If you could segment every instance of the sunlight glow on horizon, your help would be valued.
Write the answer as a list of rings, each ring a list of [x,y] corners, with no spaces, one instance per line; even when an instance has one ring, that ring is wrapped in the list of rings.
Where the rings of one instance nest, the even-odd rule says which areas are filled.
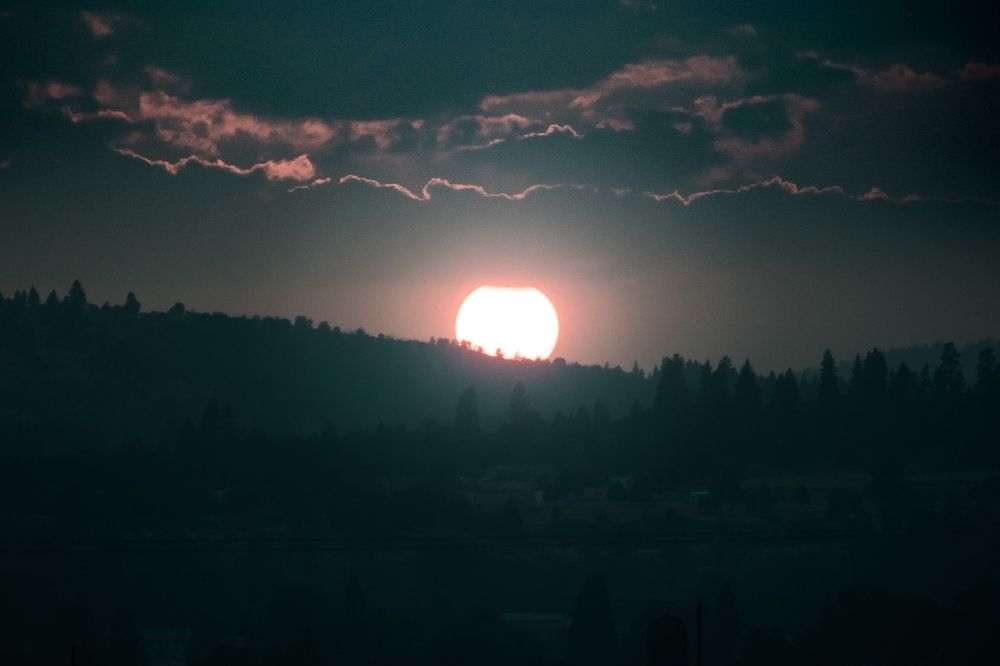
[[[496,355],[498,349],[506,357],[522,357],[528,359],[547,359],[552,353],[559,337],[559,325],[557,313],[549,298],[539,290],[531,287],[513,287],[481,286],[467,296],[458,311],[455,324],[456,337],[457,341],[468,341],[474,348],[479,347],[487,354]]]

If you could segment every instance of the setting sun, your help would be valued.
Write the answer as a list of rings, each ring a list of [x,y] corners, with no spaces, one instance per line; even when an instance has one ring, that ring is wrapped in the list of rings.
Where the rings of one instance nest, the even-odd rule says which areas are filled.
[[[465,341],[489,354],[497,354],[498,349],[506,357],[548,358],[554,350],[559,334],[559,324],[556,311],[550,300],[540,290],[529,287],[509,287],[481,286],[467,296],[458,311],[455,324],[456,338],[460,341]]]

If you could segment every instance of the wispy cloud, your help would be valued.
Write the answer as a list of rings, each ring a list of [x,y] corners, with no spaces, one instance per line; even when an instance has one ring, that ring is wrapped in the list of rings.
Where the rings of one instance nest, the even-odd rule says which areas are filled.
[[[751,24],[747,24],[735,25],[728,28],[724,31],[729,35],[739,37],[758,37],[758,30]]]
[[[399,183],[383,181],[353,174],[346,174],[337,181],[340,185],[352,183],[395,192],[414,202],[428,202],[432,200],[432,192],[436,187],[462,192],[470,192],[485,198],[498,199],[515,202],[524,200],[534,193],[560,189],[594,192],[606,192],[616,197],[641,196],[657,202],[674,202],[686,207],[706,198],[721,196],[736,196],[760,190],[775,190],[791,196],[835,196],[863,203],[878,201],[901,205],[931,202],[954,204],[973,202],[994,207],[1000,206],[1000,202],[973,197],[947,198],[911,194],[901,197],[893,197],[876,186],[860,194],[849,194],[842,185],[801,185],[777,175],[737,186],[694,191],[686,194],[676,190],[667,193],[663,193],[629,187],[616,187],[604,188],[593,185],[561,183],[557,184],[535,184],[515,193],[489,192],[484,185],[452,182],[447,179],[437,177],[429,179],[419,191],[415,191]],[[312,184],[293,187],[290,192],[328,184],[330,179],[319,179]]]
[[[245,176],[261,171],[268,180],[277,181],[283,180],[306,181],[315,177],[315,167],[307,155],[302,155],[290,160],[268,160],[245,168],[225,162],[221,159],[209,160],[196,155],[192,155],[173,161],[149,158],[130,149],[116,148],[117,153],[163,169],[174,176],[191,164],[196,164],[206,168],[219,169],[236,175]]]
[[[368,140],[379,150],[387,150],[400,141],[402,136],[402,130],[406,129],[417,130],[422,129],[424,121],[419,119],[413,120],[398,118],[358,121],[351,121],[347,123],[350,141],[354,142]]]
[[[187,101],[160,91],[140,93],[137,111],[139,120],[153,121],[158,139],[172,146],[191,149],[211,155],[216,155],[222,142],[244,136],[260,143],[274,143],[283,144],[297,150],[313,149],[329,142],[336,136],[338,128],[317,118],[292,121],[270,121],[251,114],[236,112],[229,100],[203,100]]]
[[[333,181],[331,177],[323,177],[321,178],[316,178],[311,182],[307,184],[294,186],[287,190],[290,193],[298,191],[311,189],[329,184]]]
[[[967,62],[963,67],[958,77],[963,81],[972,81],[996,78],[1000,78],[1000,64],[989,64],[981,62]]]
[[[747,164],[763,159],[775,159],[796,152],[805,143],[805,131],[804,120],[807,114],[820,108],[819,101],[793,94],[780,96],[783,104],[789,125],[788,129],[776,136],[763,136],[756,138],[749,138],[741,136],[720,137],[712,142],[715,150],[728,154],[739,164]]]
[[[546,118],[573,111],[598,123],[614,116],[603,105],[613,99],[618,106],[642,106],[639,99],[630,99],[629,95],[639,94],[679,84],[728,84],[744,78],[746,73],[733,56],[715,56],[700,55],[682,59],[653,59],[627,64],[589,87],[519,92],[505,95],[490,95],[480,100],[480,108],[487,112],[505,111],[533,117]]]
[[[61,111],[71,122],[75,124],[100,120],[112,120],[122,122],[131,123],[135,121],[127,114],[121,111],[106,109],[100,109],[96,111],[75,111],[71,106],[62,106]]]
[[[115,25],[121,21],[121,16],[110,12],[94,12],[83,10],[80,14],[81,19],[94,38],[98,39],[110,36],[115,33]]]
[[[527,139],[539,137],[547,137],[560,134],[566,134],[577,139],[582,139],[583,135],[575,130],[570,124],[550,124],[544,131],[527,133],[520,136],[519,139]]]
[[[63,100],[82,95],[82,91],[78,86],[54,80],[27,83],[27,94],[23,102],[25,108],[35,108],[43,105],[50,100]]]
[[[802,186],[778,176],[774,176],[768,179],[746,184],[733,188],[719,188],[693,192],[686,195],[676,190],[669,193],[657,193],[648,191],[642,192],[645,196],[656,201],[674,201],[683,205],[688,206],[701,199],[719,195],[734,195],[744,193],[763,188],[776,188],[790,195],[809,195],[830,194],[846,196],[843,188],[838,185],[820,187],[814,186]]]
[[[470,192],[485,198],[500,199],[511,201],[520,201],[537,192],[567,188],[583,190],[583,186],[575,184],[534,184],[516,193],[489,192],[483,185],[463,183],[454,183],[444,178],[435,177],[428,180],[418,193],[398,183],[381,181],[353,174],[346,174],[339,179],[339,184],[354,183],[360,183],[378,189],[386,189],[394,191],[413,201],[426,202],[432,200],[432,190],[436,188],[442,188],[460,192]]]
[[[776,175],[767,179],[757,181],[730,188],[719,188],[692,192],[686,195],[677,190],[667,193],[644,191],[643,195],[657,202],[673,201],[684,206],[689,206],[702,199],[723,195],[738,195],[762,189],[776,189],[791,196],[814,195],[828,195],[837,196],[863,203],[878,201],[902,205],[933,202],[951,204],[975,203],[992,207],[1000,206],[1000,202],[976,197],[961,197],[953,198],[910,194],[900,197],[893,197],[878,187],[873,187],[860,194],[849,194],[841,185],[817,186],[801,186],[794,182]]]
[[[657,4],[644,0],[619,0],[620,5],[628,9],[636,9],[648,11],[655,11],[659,8]]]
[[[853,74],[857,83],[882,92],[905,92],[914,93],[940,89],[949,86],[948,79],[940,75],[930,72],[919,73],[903,63],[895,63],[884,69],[877,69],[836,62],[826,58],[819,63],[821,67],[849,72]],[[816,50],[796,51],[797,58],[820,61],[820,56]]]

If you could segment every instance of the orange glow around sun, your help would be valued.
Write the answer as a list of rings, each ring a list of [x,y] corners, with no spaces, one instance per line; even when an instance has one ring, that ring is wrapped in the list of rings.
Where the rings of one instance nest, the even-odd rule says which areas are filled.
[[[474,348],[480,348],[486,353],[495,355],[499,349],[505,357],[521,357],[529,359],[547,359],[554,350],[559,334],[559,324],[556,311],[550,300],[540,290],[529,287],[509,287],[481,286],[467,296],[457,313],[455,327],[457,340],[469,342]]]

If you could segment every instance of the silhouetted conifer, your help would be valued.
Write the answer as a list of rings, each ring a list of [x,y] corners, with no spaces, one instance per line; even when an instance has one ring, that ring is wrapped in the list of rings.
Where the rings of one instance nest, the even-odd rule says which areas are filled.
[[[775,382],[775,387],[771,402],[771,407],[777,414],[787,416],[793,415],[797,413],[799,406],[799,396],[798,383],[793,371],[789,368],[785,372],[778,376]]]
[[[734,404],[739,415],[746,420],[754,420],[761,410],[761,400],[757,377],[748,358],[741,368],[737,377],[734,388]]]
[[[837,366],[835,359],[830,349],[826,349],[821,362],[820,370],[819,400],[822,409],[828,413],[832,411],[840,401],[841,396]]]
[[[134,293],[130,291],[127,295],[123,309],[126,314],[134,315],[139,313],[141,309],[141,306]]]
[[[945,344],[940,357],[940,363],[933,373],[932,388],[935,398],[943,403],[954,403],[961,399],[965,388],[965,384],[960,362],[960,355],[954,343],[949,342]]]
[[[474,387],[470,386],[464,390],[460,396],[456,406],[455,426],[457,431],[464,436],[474,436],[480,434],[480,425],[478,411],[478,397]]]
[[[998,379],[1000,375],[993,348],[981,350],[977,362],[975,383],[973,390],[979,399],[989,401],[996,396],[997,390]]]
[[[84,308],[87,304],[87,300],[85,292],[79,280],[74,280],[66,298],[66,303],[72,307],[78,309]]]
[[[863,388],[864,376],[862,359],[860,354],[856,354],[853,364],[851,375],[848,386],[848,395],[854,405],[863,402]]]
[[[689,396],[686,384],[684,359],[675,353],[672,357],[664,358],[658,371],[654,370],[654,377],[659,376],[654,401],[654,411],[669,424],[676,424],[682,415],[686,413],[689,407]]]
[[[523,425],[531,420],[534,414],[531,408],[526,389],[522,383],[518,382],[514,387],[511,393],[509,404],[506,416],[510,423]]]
[[[888,380],[888,367],[884,353],[874,347],[872,350],[866,353],[862,366],[861,399],[864,404],[870,407],[877,407],[883,403],[887,394]]]
[[[898,409],[904,408],[911,404],[916,400],[918,393],[918,381],[917,376],[909,367],[905,362],[901,362],[891,377],[889,388],[889,398],[893,405]]]

